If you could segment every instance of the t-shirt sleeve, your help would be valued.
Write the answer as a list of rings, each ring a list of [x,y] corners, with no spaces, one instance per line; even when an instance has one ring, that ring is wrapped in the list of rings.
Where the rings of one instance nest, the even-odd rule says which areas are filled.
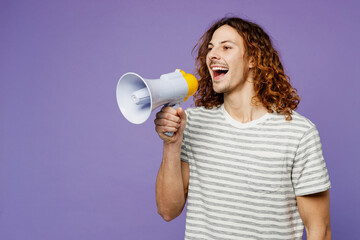
[[[189,163],[190,155],[190,151],[189,136],[189,132],[188,128],[189,124],[188,120],[189,120],[188,116],[189,112],[187,109],[185,112],[186,113],[187,121],[185,129],[183,133],[183,137],[181,149],[181,161]]]
[[[295,196],[301,196],[321,192],[326,190],[330,188],[331,186],[328,173],[325,162],[323,157],[322,148],[318,131],[315,126],[307,131],[303,136],[301,140],[297,149],[293,167],[292,172],[292,182],[295,192]]]

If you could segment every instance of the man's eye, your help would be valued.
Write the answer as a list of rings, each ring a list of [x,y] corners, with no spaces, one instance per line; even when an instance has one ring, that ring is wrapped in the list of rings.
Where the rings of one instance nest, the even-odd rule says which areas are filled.
[[[227,50],[231,49],[232,48],[228,46],[224,46],[224,49]]]

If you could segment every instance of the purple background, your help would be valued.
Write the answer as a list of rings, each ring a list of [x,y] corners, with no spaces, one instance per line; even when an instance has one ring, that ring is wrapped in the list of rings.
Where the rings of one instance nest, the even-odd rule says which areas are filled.
[[[331,199],[331,211],[333,239],[360,239],[360,173],[359,114],[360,38],[360,4],[355,1],[240,1],[231,0],[154,1],[69,1],[22,1],[0,0],[0,216],[0,240],[155,239],[183,239],[185,214],[167,224],[157,215],[154,188],[157,171],[161,161],[162,143],[153,129],[154,113],[144,125],[132,125],[123,118],[116,104],[115,89],[119,77],[126,72],[133,71],[147,78],[156,78],[179,67],[188,72],[194,72],[194,59],[190,52],[198,39],[211,23],[229,13],[258,22],[271,35],[293,84],[303,98],[298,111],[312,120],[319,129],[325,157],[332,182]],[[183,106],[190,106],[191,100]]]

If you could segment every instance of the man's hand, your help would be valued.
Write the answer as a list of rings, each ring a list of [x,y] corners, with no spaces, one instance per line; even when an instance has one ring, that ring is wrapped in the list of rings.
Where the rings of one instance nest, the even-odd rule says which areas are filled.
[[[183,109],[180,106],[176,111],[174,108],[167,106],[168,107],[163,107],[156,115],[156,120],[155,118],[154,122],[156,126],[155,129],[159,136],[164,142],[165,143],[181,143],[182,139],[182,135],[185,128],[186,122],[186,115]],[[170,137],[164,134],[166,132],[174,132],[173,136]]]

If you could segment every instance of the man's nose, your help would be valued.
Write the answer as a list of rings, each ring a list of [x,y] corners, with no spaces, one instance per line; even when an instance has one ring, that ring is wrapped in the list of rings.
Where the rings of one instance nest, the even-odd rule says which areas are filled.
[[[213,59],[219,59],[221,58],[217,50],[218,49],[213,48],[209,53],[208,56],[210,60]]]

